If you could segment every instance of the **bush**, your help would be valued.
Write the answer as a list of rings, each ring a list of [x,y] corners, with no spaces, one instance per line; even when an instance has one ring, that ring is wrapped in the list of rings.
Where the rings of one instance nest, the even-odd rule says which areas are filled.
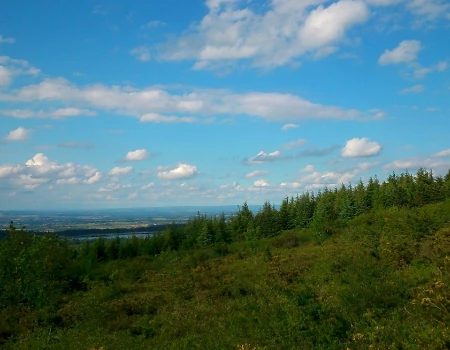
[[[282,235],[277,237],[273,239],[272,244],[274,247],[279,248],[294,248],[300,245],[300,243],[304,243],[308,241],[307,237],[304,233],[301,237],[297,232],[293,231],[288,231]]]
[[[0,285],[0,308],[9,305],[25,304],[33,308],[39,308],[45,306],[55,306],[62,296],[62,292],[68,292],[76,285],[79,278],[76,273],[74,254],[66,242],[61,240],[55,235],[38,236],[16,231],[0,242],[0,281],[9,281]]]

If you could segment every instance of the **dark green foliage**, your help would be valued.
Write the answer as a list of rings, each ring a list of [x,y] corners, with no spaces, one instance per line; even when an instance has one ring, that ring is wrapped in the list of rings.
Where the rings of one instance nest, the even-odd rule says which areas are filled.
[[[2,240],[0,246],[0,289],[0,308],[10,305],[25,305],[32,308],[40,308],[48,306],[53,306],[60,301],[61,295],[68,290],[80,285],[77,280],[75,254],[65,241],[61,240],[55,235],[38,236],[28,234],[22,230],[18,232],[11,223],[9,230],[9,236]]]
[[[166,349],[297,349],[358,349],[375,348],[445,349],[450,347],[450,172],[441,178],[421,168],[415,175],[394,173],[382,184],[376,178],[331,190],[326,188],[315,195],[307,192],[294,198],[285,198],[278,210],[267,201],[254,216],[246,202],[228,222],[223,215],[208,217],[199,213],[184,226],[173,223],[152,237],[87,241],[73,246],[55,235],[36,236],[15,228],[12,222],[5,232],[6,238],[0,241],[0,346],[7,348]]]

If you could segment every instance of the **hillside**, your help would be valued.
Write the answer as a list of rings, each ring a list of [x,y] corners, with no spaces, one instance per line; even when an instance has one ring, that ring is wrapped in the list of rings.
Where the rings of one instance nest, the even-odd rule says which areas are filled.
[[[222,217],[208,218],[199,214],[184,227],[173,225],[154,238],[87,242],[78,246],[71,246],[54,236],[36,237],[10,227],[10,237],[0,242],[0,340],[5,349],[385,349],[446,349],[450,347],[450,177],[437,178],[421,169],[415,176],[407,174],[391,177],[382,184],[372,180],[368,184],[336,190],[325,190],[317,195],[307,194],[283,202],[278,211],[267,202],[256,216],[243,206],[229,222]],[[309,197],[311,206],[304,205]]]

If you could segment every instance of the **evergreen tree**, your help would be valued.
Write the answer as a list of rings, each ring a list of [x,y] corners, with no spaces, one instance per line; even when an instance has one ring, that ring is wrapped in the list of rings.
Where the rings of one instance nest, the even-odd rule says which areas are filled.
[[[198,235],[197,242],[200,247],[205,247],[209,246],[213,244],[213,236],[206,220],[204,220],[204,221]]]

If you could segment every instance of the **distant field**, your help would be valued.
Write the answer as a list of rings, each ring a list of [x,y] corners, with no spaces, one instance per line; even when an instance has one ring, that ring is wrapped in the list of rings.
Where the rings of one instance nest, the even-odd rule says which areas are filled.
[[[169,207],[149,208],[115,209],[91,210],[57,211],[0,211],[0,228],[5,229],[12,220],[16,227],[20,227],[25,226],[27,230],[43,232],[59,232],[67,230],[117,229],[132,229],[143,228],[154,225],[166,225],[173,222],[180,223],[185,223],[199,212],[211,216],[217,215],[223,212],[227,218],[233,213],[236,212],[237,206],[215,206],[213,207]],[[250,208],[256,212],[260,206],[254,206]]]

